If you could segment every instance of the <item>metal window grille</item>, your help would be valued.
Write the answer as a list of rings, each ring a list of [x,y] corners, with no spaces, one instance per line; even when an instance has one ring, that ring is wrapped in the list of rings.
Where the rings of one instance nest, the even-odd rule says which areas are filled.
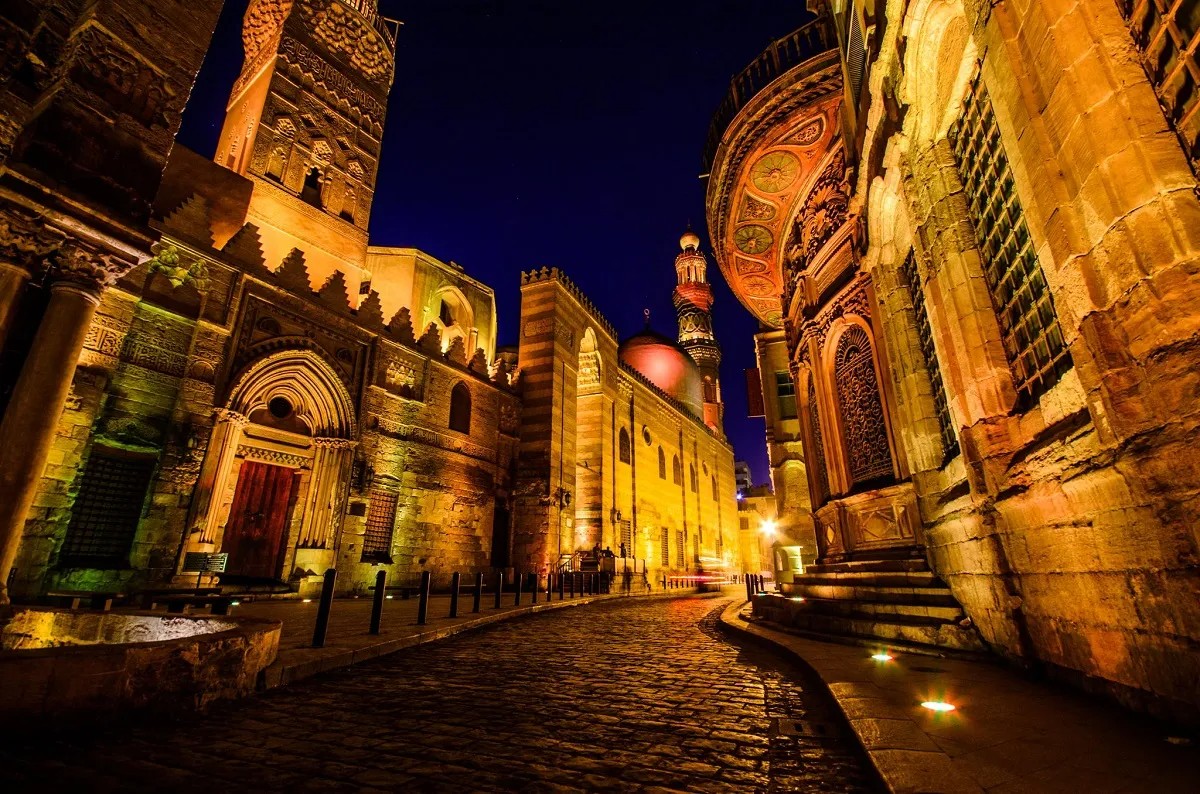
[[[620,523],[620,532],[621,542],[624,546],[626,552],[626,556],[632,557],[637,556],[634,551],[633,542],[633,534],[631,520],[622,520]]]
[[[665,567],[669,566],[670,562],[670,558],[669,554],[670,548],[670,532],[668,528],[662,528],[661,533],[661,564]]]
[[[1022,404],[1032,404],[1073,365],[1058,324],[1052,298],[1027,228],[989,96],[977,69],[960,116],[950,131],[955,159],[969,202],[969,212],[983,261],[984,270],[1001,329],[1004,347]]]
[[[924,292],[919,280],[914,251],[910,250],[901,267],[903,274],[907,281],[915,316],[918,341],[932,388],[932,394],[939,426],[945,460],[950,460],[959,453],[959,443],[953,427],[946,394],[937,357],[924,297]]]
[[[681,569],[685,568],[686,538],[686,533],[681,530],[677,531],[676,542],[676,568]]]
[[[693,564],[700,564],[700,540],[699,535],[692,535],[693,545]]]
[[[94,449],[84,469],[60,557],[63,565],[105,568],[126,566],[142,512],[155,464],[154,458],[124,456],[100,449]]]
[[[860,94],[866,70],[866,56],[863,35],[858,19],[857,4],[852,3],[847,16],[847,39],[845,52],[847,73],[849,78],[851,89],[851,98],[856,104]]]
[[[1200,174],[1200,31],[1200,0],[1116,0],[1135,43],[1142,54],[1143,65],[1166,117],[1178,135],[1194,171]]]
[[[741,530],[749,530],[749,518],[745,516],[741,516],[739,522]]]
[[[391,551],[398,499],[398,493],[373,488],[370,497],[370,503],[366,520],[365,532],[362,543],[362,558],[366,559],[371,557],[388,556]]]

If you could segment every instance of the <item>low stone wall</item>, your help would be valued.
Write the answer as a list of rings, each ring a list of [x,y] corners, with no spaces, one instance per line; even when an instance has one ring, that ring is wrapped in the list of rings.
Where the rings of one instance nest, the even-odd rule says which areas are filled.
[[[278,621],[228,617],[212,618],[143,613],[112,613],[29,608],[16,610],[0,636],[0,716],[98,715],[131,709],[168,711],[204,709],[214,701],[245,696],[255,691],[260,672],[273,662],[278,650],[281,625]]]

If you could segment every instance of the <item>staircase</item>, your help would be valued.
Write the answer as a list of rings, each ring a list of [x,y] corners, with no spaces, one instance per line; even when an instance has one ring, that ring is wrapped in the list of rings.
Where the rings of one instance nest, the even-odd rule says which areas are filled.
[[[972,655],[986,652],[986,648],[971,624],[963,625],[966,615],[946,585],[940,581],[923,560],[904,559],[848,562],[808,566],[804,574],[797,574],[793,582],[779,585],[779,593],[758,597],[754,604],[754,615],[798,633],[874,646],[883,645],[919,652]]]

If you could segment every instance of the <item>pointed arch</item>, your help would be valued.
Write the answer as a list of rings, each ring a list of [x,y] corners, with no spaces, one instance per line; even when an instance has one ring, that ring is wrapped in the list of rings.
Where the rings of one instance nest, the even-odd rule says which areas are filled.
[[[620,463],[631,463],[631,442],[629,433],[627,429],[623,427],[620,429],[618,445]]]
[[[450,408],[448,425],[450,429],[466,434],[470,433],[472,407],[472,400],[470,391],[466,384],[460,381],[450,391]]]
[[[236,377],[225,406],[245,416],[267,408],[273,400],[285,399],[290,406],[292,415],[305,424],[313,436],[352,439],[356,434],[354,405],[350,394],[332,367],[312,350],[284,350],[265,355],[252,362]]]
[[[661,445],[658,448],[658,464],[659,478],[665,480],[666,478],[666,459],[664,450]]]

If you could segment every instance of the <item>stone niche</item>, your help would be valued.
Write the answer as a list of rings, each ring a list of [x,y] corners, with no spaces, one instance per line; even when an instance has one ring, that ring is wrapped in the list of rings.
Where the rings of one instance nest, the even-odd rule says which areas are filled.
[[[28,608],[15,610],[0,637],[0,717],[101,716],[135,708],[166,712],[204,709],[215,701],[246,696],[255,690],[260,673],[276,659],[281,623],[257,619],[194,617],[156,613],[117,613]]]

